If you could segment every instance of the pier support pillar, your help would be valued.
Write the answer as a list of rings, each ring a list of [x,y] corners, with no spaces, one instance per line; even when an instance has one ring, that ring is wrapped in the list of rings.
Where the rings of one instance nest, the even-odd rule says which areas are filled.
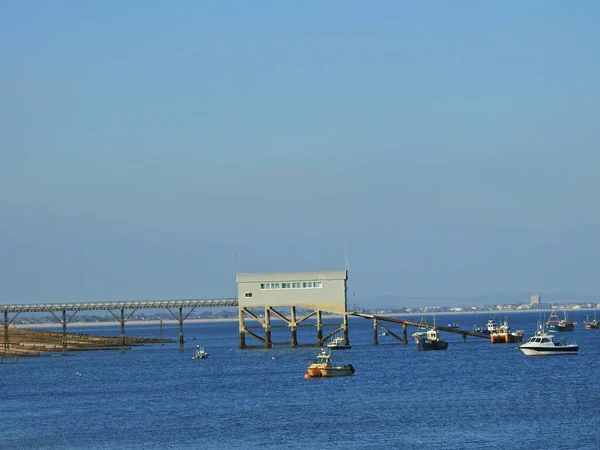
[[[121,345],[122,349],[121,350],[123,351],[125,347],[125,319],[124,308],[120,308],[120,315],[121,335]]]
[[[323,340],[322,319],[322,313],[319,309],[319,311],[317,311],[317,343],[318,347],[323,345]]]
[[[403,332],[403,336],[404,344],[408,344],[407,333],[407,325],[408,324],[404,323],[402,325]]]
[[[184,342],[185,342],[183,330],[183,323],[184,319],[183,316],[182,307],[179,307],[179,315],[178,319],[179,325],[179,336],[180,350],[184,350]]]
[[[267,306],[265,306],[265,311],[264,315],[265,321],[264,328],[265,326],[265,340],[264,344],[265,348],[271,348],[272,346],[271,333],[270,312],[270,308]]]
[[[348,321],[348,317],[345,313],[343,316],[343,332],[345,345],[350,345],[349,338]]]
[[[62,329],[63,333],[62,340],[62,348],[63,346],[62,354],[63,356],[67,354],[67,323],[66,310],[62,310]]]
[[[239,349],[245,349],[246,347],[245,332],[245,325],[244,316],[245,314],[242,308],[239,308],[238,314],[239,316]]]
[[[8,312],[6,311],[4,311],[4,346],[5,350],[8,350],[9,345],[8,332],[8,326],[9,328],[8,319]]]
[[[295,306],[291,306],[291,321],[290,325],[291,329],[291,346],[292,348],[297,347],[298,344],[297,339],[297,330],[296,315],[296,311]]]
[[[377,319],[373,319],[373,345],[378,345],[378,332],[377,323]]]
[[[466,333],[462,333],[462,339],[463,343],[466,343],[467,337]]]

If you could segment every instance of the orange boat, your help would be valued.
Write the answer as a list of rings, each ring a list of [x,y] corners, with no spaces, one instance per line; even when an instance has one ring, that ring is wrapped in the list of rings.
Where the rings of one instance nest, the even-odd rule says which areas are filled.
[[[334,365],[330,355],[323,350],[322,350],[313,363],[308,366],[308,375],[311,377],[326,377],[349,376],[355,373],[355,369],[351,364],[336,366]]]
[[[506,320],[502,325],[498,326],[495,330],[491,332],[490,337],[491,343],[519,343],[523,341],[524,332],[523,330],[511,331],[507,324]]]

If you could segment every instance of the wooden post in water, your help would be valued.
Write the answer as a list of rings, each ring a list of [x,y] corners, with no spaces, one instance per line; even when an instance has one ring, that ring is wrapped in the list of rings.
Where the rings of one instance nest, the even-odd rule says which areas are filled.
[[[345,313],[343,316],[343,329],[344,341],[346,346],[350,345],[349,340],[348,320],[348,317]]]
[[[67,354],[67,323],[66,310],[62,309],[62,327],[63,331],[62,340],[62,348],[63,346],[62,354],[63,356]]]
[[[291,306],[291,320],[290,324],[291,332],[291,346],[292,348],[297,347],[298,344],[297,339],[297,330],[296,317],[296,313],[295,306]]]
[[[317,311],[317,343],[318,347],[323,345],[323,340],[322,319],[322,313],[319,309],[319,311]]]
[[[403,332],[403,336],[404,344],[408,344],[407,333],[407,324],[405,323],[402,324]]]
[[[121,315],[120,315],[121,335],[121,350],[124,351],[125,347],[125,323],[124,308],[121,308],[120,311]]]
[[[245,334],[245,324],[244,320],[245,316],[244,309],[240,307],[238,312],[239,316],[239,348],[241,349],[245,349],[246,347]]]
[[[8,350],[9,345],[8,332],[8,311],[4,311],[4,346],[5,350]]]
[[[184,350],[184,342],[183,323],[183,318],[182,307],[179,307],[179,319],[178,317],[179,325],[179,329],[180,331],[179,336],[180,350]]]
[[[467,334],[466,333],[462,333],[462,339],[463,343],[466,343],[467,338]]]
[[[272,347],[271,332],[270,314],[270,310],[269,306],[265,306],[265,314],[264,312],[265,320],[264,326],[265,328],[265,340],[264,345],[267,349]]]
[[[378,335],[377,320],[375,317],[373,320],[373,345],[378,345]]]
[[[160,337],[161,345],[164,345],[163,332],[163,319],[160,319]]]

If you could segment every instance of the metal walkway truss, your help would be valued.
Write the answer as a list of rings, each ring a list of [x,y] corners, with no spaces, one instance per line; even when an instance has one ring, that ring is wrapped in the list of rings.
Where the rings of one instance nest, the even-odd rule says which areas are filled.
[[[123,348],[125,344],[125,323],[130,319],[134,312],[140,309],[167,309],[170,313],[179,323],[179,338],[180,346],[182,350],[185,341],[183,331],[183,323],[196,308],[219,307],[239,307],[238,298],[221,298],[217,299],[195,299],[173,300],[133,301],[111,302],[90,302],[56,303],[22,304],[0,305],[0,310],[3,314],[4,340],[4,348],[9,349],[8,329],[20,313],[50,312],[62,325],[63,339],[63,354],[66,354],[67,344],[67,325],[79,311],[109,311],[121,326],[121,337]],[[9,322],[8,313],[15,314]],[[182,314],[184,308],[189,310],[186,315]],[[178,314],[172,311],[178,309]],[[55,313],[62,313],[60,317]],[[118,310],[120,314],[113,312]],[[127,316],[124,311],[128,311]],[[72,314],[68,316],[67,312]]]

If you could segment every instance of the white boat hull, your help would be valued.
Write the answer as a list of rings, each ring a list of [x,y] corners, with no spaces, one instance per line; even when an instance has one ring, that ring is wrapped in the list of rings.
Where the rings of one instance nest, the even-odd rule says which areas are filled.
[[[575,343],[568,343],[563,340],[555,341],[555,336],[543,330],[537,330],[534,336],[530,337],[528,341],[518,347],[526,356],[541,356],[560,355],[577,354],[579,345]]]
[[[337,349],[338,350],[347,349],[351,349],[351,345],[337,344],[335,345],[329,345],[327,346],[328,348],[333,350]]]
[[[352,347],[348,344],[346,344],[345,339],[342,337],[337,337],[327,344],[327,347],[331,349],[349,349]]]
[[[578,345],[563,345],[565,346],[545,347],[528,347],[520,346],[519,349],[527,356],[537,356],[560,355],[576,355],[578,351]]]

